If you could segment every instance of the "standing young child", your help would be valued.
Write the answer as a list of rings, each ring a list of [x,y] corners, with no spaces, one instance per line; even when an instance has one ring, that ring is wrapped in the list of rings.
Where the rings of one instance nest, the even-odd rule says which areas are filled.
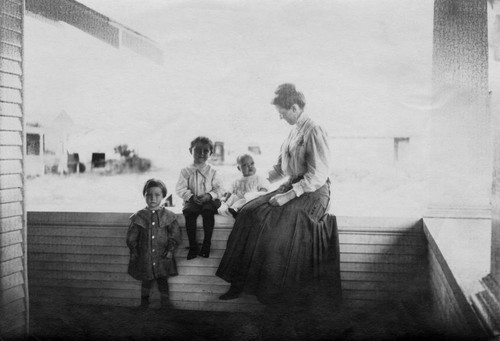
[[[159,179],[150,179],[144,184],[143,193],[147,206],[131,216],[126,241],[130,251],[130,260],[127,272],[134,278],[141,281],[141,303],[140,308],[147,308],[149,304],[149,296],[155,279],[161,296],[161,308],[170,308],[168,277],[178,275],[174,252],[181,241],[180,228],[175,214],[161,205],[162,200],[166,197],[167,191],[165,184]]]
[[[211,241],[214,225],[214,217],[220,204],[220,198],[224,192],[221,179],[220,179],[216,170],[206,162],[213,152],[214,144],[208,137],[200,136],[192,140],[189,150],[193,158],[193,164],[187,167],[182,169],[176,186],[176,192],[184,202],[183,210],[189,242],[189,251],[187,256],[187,260],[196,258],[198,254],[203,257],[208,258],[210,253]],[[196,238],[196,222],[197,218],[200,213],[203,219],[204,238],[201,250],[199,249]]]
[[[265,179],[256,173],[256,170],[253,157],[248,154],[244,154],[237,157],[237,168],[242,173],[242,177],[234,181],[232,187],[232,191],[226,198],[217,212],[222,215],[229,215],[228,212],[235,217],[236,217],[238,210],[247,202],[259,196],[268,191],[269,184]]]

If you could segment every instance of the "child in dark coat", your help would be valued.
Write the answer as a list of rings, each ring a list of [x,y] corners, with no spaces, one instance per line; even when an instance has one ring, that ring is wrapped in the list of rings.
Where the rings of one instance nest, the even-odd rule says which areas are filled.
[[[150,292],[154,282],[156,279],[161,296],[161,308],[170,308],[168,277],[178,275],[174,252],[181,241],[180,228],[175,214],[164,207],[161,202],[167,193],[166,185],[160,180],[156,179],[149,179],[142,190],[148,207],[140,210],[131,216],[126,241],[130,251],[130,260],[127,272],[135,279],[142,281],[141,290],[141,308],[148,308]]]

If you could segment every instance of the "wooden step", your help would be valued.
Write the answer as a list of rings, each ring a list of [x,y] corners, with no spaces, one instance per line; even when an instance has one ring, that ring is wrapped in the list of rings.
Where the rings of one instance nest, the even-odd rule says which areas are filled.
[[[125,242],[130,214],[113,213],[37,212],[28,214],[28,259],[30,300],[50,303],[56,299],[77,304],[101,304],[132,306],[138,305],[140,301],[141,282],[134,279],[127,273],[130,252]],[[420,219],[408,218],[338,217],[341,275],[344,300],[351,309],[362,309],[394,299],[408,292],[410,288],[420,288],[423,293],[426,289],[426,261],[427,247]],[[181,227],[182,241],[175,253],[179,275],[168,279],[173,305],[179,309],[218,311],[253,311],[263,307],[254,296],[246,295],[234,300],[227,301],[219,300],[219,296],[227,291],[230,284],[215,276],[234,223],[233,218],[216,215],[210,257],[186,260],[188,242],[183,217],[178,207],[178,220]],[[197,240],[201,244],[203,237],[202,216],[197,219]],[[159,295],[156,285],[151,299],[158,305]]]

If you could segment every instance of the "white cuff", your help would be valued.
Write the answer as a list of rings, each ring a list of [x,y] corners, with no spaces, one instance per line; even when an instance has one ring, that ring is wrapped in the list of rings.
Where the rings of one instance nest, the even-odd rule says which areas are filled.
[[[292,185],[292,189],[295,193],[297,197],[300,197],[304,192],[304,191],[301,185],[300,186],[300,182],[298,182],[293,184]]]

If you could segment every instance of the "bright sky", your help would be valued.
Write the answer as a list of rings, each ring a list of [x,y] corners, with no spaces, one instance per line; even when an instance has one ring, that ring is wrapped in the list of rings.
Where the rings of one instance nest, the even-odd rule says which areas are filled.
[[[164,51],[165,63],[160,66],[128,50],[117,50],[70,26],[26,18],[26,112],[29,120],[46,122],[64,110],[81,126],[100,129],[93,138],[100,146],[127,143],[146,156],[160,159],[165,158],[165,146],[170,146],[169,153],[186,152],[188,141],[201,134],[233,144],[258,142],[277,153],[280,144],[289,128],[269,103],[277,86],[284,82],[293,82],[306,96],[308,114],[327,125],[330,135],[410,135],[418,131],[423,121],[430,83],[432,40],[432,0],[346,0],[338,1],[260,0],[224,1],[220,0],[184,1],[86,0],[81,2],[120,23],[157,41]]]

